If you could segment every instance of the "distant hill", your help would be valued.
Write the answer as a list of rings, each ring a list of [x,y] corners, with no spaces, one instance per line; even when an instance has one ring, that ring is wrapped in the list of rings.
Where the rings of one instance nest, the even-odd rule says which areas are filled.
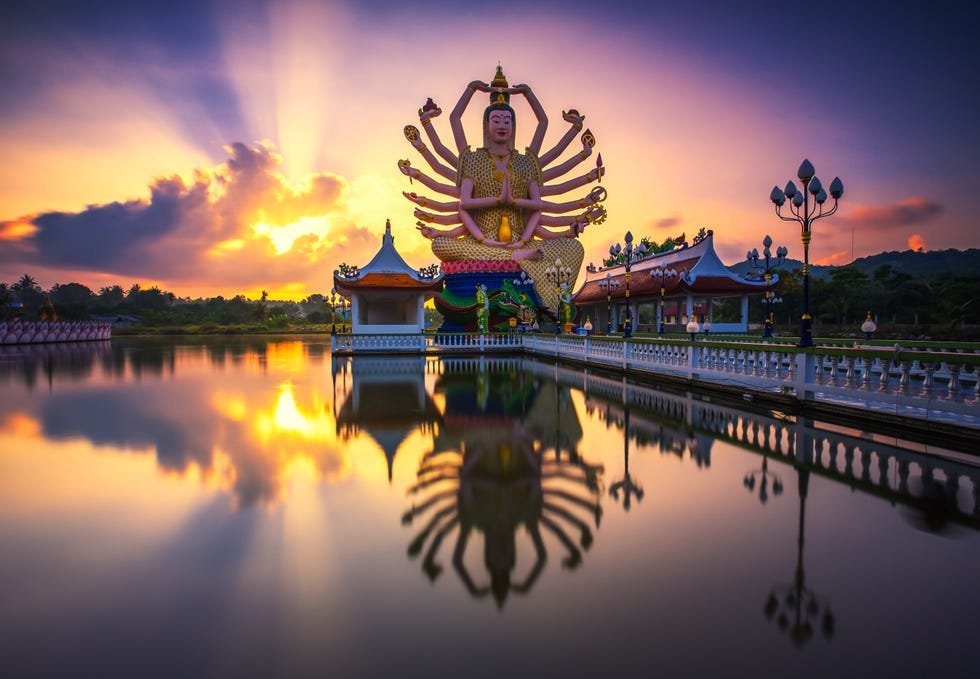
[[[920,252],[910,250],[884,252],[866,257],[858,258],[848,265],[870,275],[883,266],[890,266],[895,271],[905,273],[914,277],[932,277],[945,274],[961,277],[980,277],[980,249],[972,248],[965,250],[952,249]],[[826,276],[835,266],[811,265],[812,275],[816,278]],[[730,267],[734,272],[743,275],[753,269],[748,261],[744,260]],[[802,269],[802,261],[788,258],[779,268],[790,270]]]

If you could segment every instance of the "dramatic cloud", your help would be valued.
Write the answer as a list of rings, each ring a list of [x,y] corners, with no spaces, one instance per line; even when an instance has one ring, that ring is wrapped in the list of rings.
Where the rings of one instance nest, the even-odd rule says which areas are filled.
[[[670,228],[679,224],[682,222],[682,218],[678,214],[673,216],[657,219],[652,221],[652,227],[662,229]]]
[[[926,251],[926,242],[923,236],[919,234],[912,234],[908,239],[907,243],[909,248],[914,251]]]
[[[107,272],[143,280],[164,281],[178,289],[181,284],[266,287],[283,289],[325,277],[322,262],[335,263],[349,251],[362,253],[375,247],[376,234],[354,224],[346,205],[348,182],[332,173],[311,174],[302,186],[293,186],[280,172],[281,158],[266,146],[235,143],[228,146],[229,159],[215,168],[199,168],[189,180],[177,176],[158,178],[151,184],[149,199],[93,205],[79,212],[49,212],[0,223],[0,264]]]
[[[943,206],[938,203],[919,196],[913,196],[902,200],[892,205],[877,206],[857,205],[848,212],[840,222],[860,228],[880,230],[925,223],[935,218],[944,212]]]

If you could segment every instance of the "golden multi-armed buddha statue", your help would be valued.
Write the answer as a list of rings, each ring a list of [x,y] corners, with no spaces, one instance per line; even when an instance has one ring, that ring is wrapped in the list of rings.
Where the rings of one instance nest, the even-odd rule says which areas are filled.
[[[604,221],[606,214],[601,204],[607,193],[600,185],[579,199],[557,202],[546,200],[599,180],[604,173],[599,154],[595,168],[578,177],[554,184],[592,154],[596,137],[587,129],[581,136],[582,150],[560,163],[554,164],[582,129],[584,117],[573,109],[562,114],[571,127],[553,148],[542,155],[540,151],[547,127],[547,116],[528,85],[509,86],[500,66],[490,84],[472,81],[464,91],[450,117],[456,153],[443,144],[432,122],[442,111],[430,98],[419,111],[420,122],[434,148],[428,149],[416,127],[406,125],[405,136],[433,170],[453,184],[441,183],[411,165],[410,160],[401,160],[398,167],[406,176],[451,199],[447,201],[435,200],[410,191],[403,194],[418,206],[415,211],[420,233],[431,240],[433,253],[441,260],[448,278],[457,273],[519,273],[522,269],[535,283],[535,290],[545,309],[553,315],[559,313],[558,287],[543,284],[546,270],[557,260],[577,274],[585,252],[578,238],[587,225]],[[483,115],[483,146],[473,151],[467,143],[461,119],[476,90],[490,94],[490,103]],[[514,149],[516,114],[509,104],[511,95],[524,95],[538,121],[531,141],[523,154]]]

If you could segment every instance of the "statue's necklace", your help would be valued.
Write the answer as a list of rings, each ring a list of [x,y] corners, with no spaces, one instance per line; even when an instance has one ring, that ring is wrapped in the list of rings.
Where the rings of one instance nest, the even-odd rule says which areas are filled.
[[[510,154],[496,154],[492,152],[489,152],[494,161],[494,166],[493,177],[495,181],[502,182],[504,177],[504,171],[497,168],[497,163],[502,162],[506,159],[509,161]]]

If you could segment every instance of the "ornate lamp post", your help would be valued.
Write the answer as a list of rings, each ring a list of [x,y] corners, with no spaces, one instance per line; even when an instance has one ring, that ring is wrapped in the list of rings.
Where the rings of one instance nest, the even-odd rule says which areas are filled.
[[[565,287],[570,284],[572,277],[572,271],[570,267],[563,266],[560,258],[556,258],[555,263],[547,268],[545,274],[549,281],[556,286],[558,294],[558,307],[556,319],[556,335],[561,333],[562,329],[564,302],[562,298],[563,296]]]
[[[659,310],[658,335],[664,335],[664,305],[666,284],[667,280],[677,277],[677,271],[672,268],[657,267],[650,271],[650,276],[659,282],[660,297]]]
[[[607,272],[604,280],[599,280],[598,285],[606,291],[607,301],[607,334],[611,334],[613,330],[611,310],[611,298],[612,290],[620,285],[618,280],[612,278],[611,274]]]
[[[626,316],[624,320],[624,327],[623,338],[630,338],[632,334],[633,321],[630,300],[630,281],[632,264],[643,257],[646,253],[646,245],[641,242],[637,247],[633,247],[633,234],[628,230],[624,237],[626,244],[624,248],[618,243],[610,247],[609,253],[615,258],[618,258],[621,253],[625,253],[625,259],[624,263],[625,271],[625,284]]]
[[[865,319],[861,326],[861,331],[865,333],[866,342],[872,340],[872,335],[877,329],[876,324],[872,318],[871,311],[869,310]]]
[[[815,175],[815,169],[811,162],[805,159],[798,169],[798,177],[803,185],[803,191],[798,191],[794,183],[790,180],[784,190],[775,185],[769,199],[774,203],[777,216],[784,221],[797,221],[801,226],[801,235],[804,252],[803,277],[803,313],[801,317],[801,326],[799,347],[813,346],[812,323],[809,307],[809,261],[808,256],[813,224],[816,220],[834,214],[838,207],[838,201],[843,193],[843,184],[839,177],[835,177],[829,188],[830,197],[834,199],[833,207],[826,211],[824,205],[829,195]],[[788,199],[791,203],[789,207],[790,217],[784,216],[780,211]]]
[[[763,270],[765,284],[764,301],[766,312],[764,326],[763,337],[769,338],[773,336],[773,312],[772,307],[775,295],[770,288],[772,269],[781,264],[788,253],[788,249],[783,246],[777,247],[775,257],[772,256],[771,246],[773,241],[770,236],[766,235],[763,241],[764,249],[760,265],[760,256],[758,250],[754,248],[747,252],[747,259],[754,268]]]

